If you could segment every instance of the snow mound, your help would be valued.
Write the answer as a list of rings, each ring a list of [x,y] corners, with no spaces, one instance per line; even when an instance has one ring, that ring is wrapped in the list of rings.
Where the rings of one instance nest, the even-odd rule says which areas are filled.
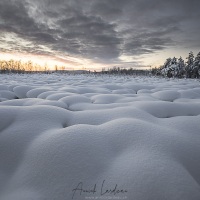
[[[168,91],[159,91],[152,94],[152,96],[159,99],[163,101],[173,101],[178,98],[180,97],[180,93],[176,91],[170,90],[166,90]]]
[[[191,105],[192,104],[180,103],[173,103],[173,104],[169,102],[160,102],[154,101],[156,102],[150,101],[152,102],[138,102],[137,105],[138,107],[147,112],[151,114],[156,117],[161,118],[167,118],[179,116],[195,116],[200,115],[200,104],[197,104],[195,103]]]
[[[33,89],[33,87],[29,86],[17,86],[13,88],[13,90],[15,94],[18,98],[27,98],[27,92]]]
[[[17,97],[14,92],[9,91],[5,90],[0,90],[0,98],[3,98],[8,99],[8,100],[17,98]]]
[[[61,98],[59,101],[63,102],[68,105],[70,106],[74,104],[81,103],[91,103],[91,100],[88,98],[84,96],[80,95],[75,95],[74,93],[74,95],[66,97]]]
[[[79,75],[74,76],[66,75],[36,75],[24,75],[0,76],[2,80],[0,87],[0,147],[0,200],[25,200],[34,199],[38,200],[93,199],[130,199],[145,200],[149,199],[190,200],[200,199],[200,159],[199,155],[200,149],[200,83],[194,80],[181,80],[138,77],[134,78],[130,77],[106,76],[99,77]],[[83,191],[75,191],[76,187],[82,187]],[[112,190],[120,190],[115,194]],[[95,192],[90,191],[95,188]]]
[[[96,95],[91,98],[93,103],[102,104],[106,104],[113,103],[122,98],[124,97],[122,95],[114,94],[98,94],[100,95]]]
[[[25,99],[19,99],[15,100],[5,101],[1,103],[0,102],[0,106],[6,105],[13,106],[25,106],[42,105],[47,105],[56,106],[62,108],[67,108],[67,105],[62,102],[56,101],[43,100],[35,98],[29,98]]]
[[[197,180],[200,180],[199,172],[200,162],[198,154],[200,149],[198,140],[188,139],[192,136],[184,132],[182,136],[175,128],[170,129],[162,124],[162,126],[142,120],[127,118],[122,118],[110,121],[98,126],[99,127],[85,124],[63,128],[68,121],[71,113],[67,114],[65,110],[52,109],[52,107],[33,107],[25,110],[19,107],[13,110],[4,122],[5,127],[0,128],[4,129],[2,139],[1,147],[4,151],[0,154],[7,157],[0,166],[4,173],[9,174],[2,180],[7,186],[2,194],[1,199],[6,199],[18,194],[17,198],[27,198],[29,199],[37,197],[40,199],[68,199],[72,198],[72,194],[71,190],[81,181],[86,181],[86,185],[101,184],[105,179],[107,184],[110,188],[117,183],[121,186],[129,191],[126,195],[128,199],[147,199],[147,194],[150,199],[158,198],[162,199],[166,196],[170,199],[197,199],[199,196],[199,186]],[[82,199],[85,195],[81,196],[76,193],[74,199]],[[8,143],[14,144],[10,150]],[[2,109],[1,112],[6,112],[7,107]],[[10,127],[14,132],[9,132]],[[195,127],[200,132],[200,128]],[[125,195],[120,194],[121,198]]]
[[[180,90],[179,92],[181,93],[181,97],[184,98],[189,98],[193,99],[198,98],[199,100],[200,96],[200,93],[195,92],[194,90],[189,89],[187,90]]]
[[[37,96],[38,98],[45,99],[49,97],[50,95],[54,95],[60,92],[56,91],[46,91],[48,92],[43,92]]]
[[[31,90],[27,92],[26,96],[29,98],[36,98],[41,94],[44,92],[50,91],[48,90],[50,89],[47,89],[43,88],[45,89],[41,88],[34,88],[36,89],[31,89]]]

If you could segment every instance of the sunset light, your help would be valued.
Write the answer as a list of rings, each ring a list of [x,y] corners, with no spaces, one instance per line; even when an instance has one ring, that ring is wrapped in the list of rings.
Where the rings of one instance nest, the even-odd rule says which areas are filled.
[[[197,54],[199,50],[200,43],[199,28],[200,30],[199,15],[199,1],[183,1],[179,0],[173,1],[159,1],[155,0],[151,3],[146,1],[112,1],[82,1],[78,0],[74,1],[68,1],[60,0],[57,2],[50,0],[35,1],[27,0],[18,1],[12,0],[1,0],[0,5],[0,59],[15,59],[25,61],[29,60],[42,66],[47,65],[52,69],[56,65],[63,66],[70,69],[84,69],[98,70],[114,66],[140,68],[157,67],[163,64],[168,57],[181,56],[185,59],[190,50]]]
[[[0,0],[0,200],[137,200],[200,200],[200,11],[200,0]]]

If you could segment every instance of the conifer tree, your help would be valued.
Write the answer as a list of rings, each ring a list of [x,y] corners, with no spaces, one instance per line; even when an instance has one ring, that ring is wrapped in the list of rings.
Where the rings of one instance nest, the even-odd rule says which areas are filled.
[[[192,68],[194,78],[199,78],[200,76],[200,52],[199,52],[196,57],[193,64],[193,70]]]
[[[194,61],[194,55],[192,51],[188,54],[190,55],[185,59],[187,59],[186,64],[186,76],[187,78],[191,78],[192,76],[192,72]]]

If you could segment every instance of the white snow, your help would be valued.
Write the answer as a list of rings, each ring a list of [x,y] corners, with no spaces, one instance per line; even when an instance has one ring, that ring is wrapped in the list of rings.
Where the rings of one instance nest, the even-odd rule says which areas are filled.
[[[145,200],[149,199],[186,200],[200,200],[200,84],[199,80],[179,79],[164,79],[144,77],[99,76],[77,75],[38,75],[0,75],[0,129],[0,200],[68,200],[72,198],[77,200],[88,199],[116,199]],[[101,186],[105,179],[104,189],[114,189],[115,185],[121,190],[127,190],[127,193],[109,194],[101,195]],[[81,181],[83,185],[83,189],[91,191],[96,183],[96,194],[77,191],[73,196],[73,191]]]

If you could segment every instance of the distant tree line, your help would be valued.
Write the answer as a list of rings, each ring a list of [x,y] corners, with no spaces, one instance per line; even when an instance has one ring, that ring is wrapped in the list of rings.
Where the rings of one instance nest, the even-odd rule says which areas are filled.
[[[114,74],[118,75],[116,74],[125,75],[148,75],[150,71],[146,70],[138,69],[128,68],[112,67],[114,68],[110,68],[107,70],[106,71],[104,67],[100,73],[103,74]]]
[[[186,78],[200,78],[200,51],[195,57],[192,51],[191,51],[188,56],[186,62],[181,57],[178,59],[174,57],[175,58],[168,58],[164,64],[158,68],[153,68],[150,70],[137,69],[129,68],[125,68],[115,67],[107,69],[107,71],[104,67],[101,72],[98,72],[94,71],[95,74],[102,74],[125,75],[143,75],[147,76],[152,75],[161,76],[171,78],[171,77]],[[26,62],[17,61],[13,60],[6,61],[4,60],[0,60],[0,73],[37,73],[35,72],[46,73],[56,72],[67,73],[71,71],[65,70],[65,66],[59,67],[56,65],[54,70],[49,70],[48,66],[47,65],[43,66],[37,65],[39,64],[34,64],[30,61]],[[92,73],[92,72],[84,70],[77,70],[81,73]]]
[[[172,78],[170,77],[187,78],[200,78],[200,52],[198,53],[196,57],[194,57],[194,55],[192,51],[191,51],[186,59],[187,59],[186,62],[181,57],[178,59],[174,57],[175,58],[168,58],[164,64],[165,65],[158,67],[160,68],[153,68],[151,72],[154,75],[161,75],[165,77]]]
[[[37,64],[33,64],[31,61],[25,62],[24,62],[13,60],[12,59],[8,61],[6,60],[0,60],[0,73],[28,73],[40,71],[44,71],[43,67],[41,67],[41,66]]]
[[[55,65],[54,70],[50,70],[48,66],[45,64],[44,66],[38,65],[40,64],[35,64],[31,61],[25,62],[13,60],[12,59],[10,60],[0,60],[0,73],[38,73],[36,72],[45,73],[50,73],[52,71],[56,71],[54,72],[62,71],[62,73],[65,69],[65,67],[64,66],[58,67],[60,66]]]
[[[83,73],[91,74],[89,73],[100,74],[110,74],[133,75],[145,75],[149,74],[149,71],[147,70],[136,69],[130,68],[129,69],[125,68],[115,67],[105,70],[105,68],[102,69],[102,71],[98,72],[95,71],[93,72],[85,70],[65,70],[65,68],[64,66],[58,67],[60,66],[55,65],[54,69],[50,70],[47,65],[43,66],[41,66],[37,64],[35,64],[30,61],[26,62],[12,60],[6,61],[8,60],[0,60],[0,73],[6,73],[4,74],[11,73],[38,73],[36,72],[45,73],[50,73],[54,72],[63,73],[81,73],[85,74]]]

